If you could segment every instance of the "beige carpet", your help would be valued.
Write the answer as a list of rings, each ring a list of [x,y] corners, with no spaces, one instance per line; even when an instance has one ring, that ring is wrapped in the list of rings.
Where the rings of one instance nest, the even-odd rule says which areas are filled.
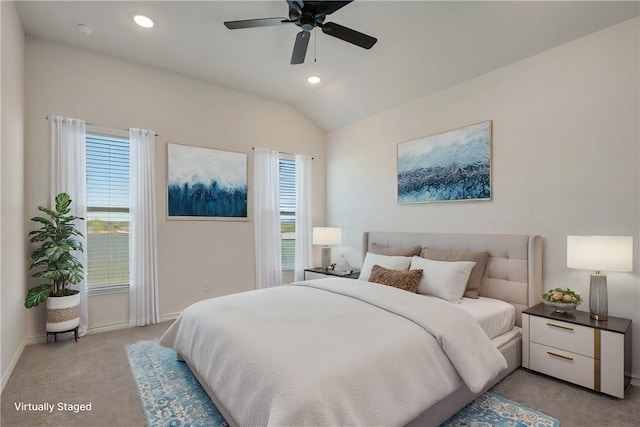
[[[29,426],[90,427],[111,426],[141,427],[145,424],[136,386],[130,371],[125,350],[125,344],[159,337],[171,323],[167,322],[161,324],[142,328],[133,328],[82,337],[76,344],[73,339],[55,343],[31,345],[26,348],[15,369],[2,395],[1,426]],[[640,419],[640,388],[632,386],[628,389],[624,400],[615,399],[523,370],[518,370],[494,387],[493,392],[560,419],[562,427],[637,427]],[[71,404],[91,403],[91,411],[74,413],[55,410],[50,414],[41,412],[18,411],[14,405],[21,402],[34,404],[48,402],[55,405],[59,402]]]
[[[140,404],[137,387],[131,373],[125,349],[126,344],[158,337],[169,327],[170,321],[156,325],[87,335],[75,342],[73,338],[63,341],[38,344],[26,347],[2,394],[1,426],[48,426],[71,427],[125,426],[132,427],[145,425],[145,417]],[[75,404],[91,403],[91,412],[63,412],[55,410],[51,413],[20,411],[16,410],[15,402],[34,403],[50,402],[56,406],[58,402]]]

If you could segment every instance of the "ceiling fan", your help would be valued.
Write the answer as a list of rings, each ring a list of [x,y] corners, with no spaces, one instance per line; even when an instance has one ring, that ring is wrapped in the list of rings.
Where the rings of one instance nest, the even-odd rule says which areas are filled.
[[[331,14],[349,4],[352,0],[346,1],[317,1],[287,0],[289,7],[289,18],[278,17],[232,21],[223,22],[228,29],[239,29],[288,24],[295,24],[303,30],[297,34],[291,59],[291,64],[303,64],[305,58],[311,32],[316,27],[321,28],[324,33],[369,50],[377,42],[376,38],[332,22],[324,23],[326,16]]]

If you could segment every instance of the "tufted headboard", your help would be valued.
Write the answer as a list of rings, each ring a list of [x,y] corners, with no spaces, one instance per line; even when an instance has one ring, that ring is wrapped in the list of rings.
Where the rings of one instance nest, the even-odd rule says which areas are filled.
[[[510,303],[516,308],[516,325],[521,327],[521,311],[542,301],[542,237],[534,235],[497,234],[460,234],[438,233],[380,232],[364,232],[363,237],[363,257],[368,251],[373,243],[391,247],[420,246],[440,250],[471,251],[489,251],[489,259],[480,290],[480,295],[505,301]]]

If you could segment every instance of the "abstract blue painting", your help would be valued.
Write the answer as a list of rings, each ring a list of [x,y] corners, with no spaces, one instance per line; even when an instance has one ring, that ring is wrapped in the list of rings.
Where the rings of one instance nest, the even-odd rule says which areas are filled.
[[[491,120],[458,129],[398,144],[398,185],[397,195],[399,204],[439,201],[468,200],[491,200],[491,132],[492,124]]]
[[[247,220],[247,154],[206,148],[174,144],[169,143],[168,148],[168,219],[212,219]]]

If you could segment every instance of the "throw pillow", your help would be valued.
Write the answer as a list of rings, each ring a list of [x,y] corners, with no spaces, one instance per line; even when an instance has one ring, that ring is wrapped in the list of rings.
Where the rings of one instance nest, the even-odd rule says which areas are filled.
[[[376,243],[372,243],[371,248],[371,252],[375,254],[385,255],[392,256],[406,256],[410,257],[420,255],[422,248],[421,246],[399,247],[391,247],[379,245]]]
[[[414,256],[411,263],[411,270],[419,269],[423,269],[423,274],[418,286],[418,293],[435,296],[449,301],[455,303],[459,303],[464,294],[468,279],[472,269],[476,263],[463,261],[457,262],[437,261]]]
[[[412,259],[411,257],[397,256],[391,256],[375,254],[368,252],[365,257],[365,259],[359,276],[359,280],[368,281],[372,269],[374,265],[379,265],[385,268],[396,270],[401,270],[405,271],[408,270]]]
[[[372,269],[369,281],[401,289],[412,293],[416,293],[418,289],[418,285],[423,273],[423,270],[418,270],[400,271],[387,269],[378,265],[374,265]]]
[[[421,257],[439,261],[471,261],[476,263],[471,272],[464,295],[466,297],[478,299],[482,281],[489,257],[489,252],[483,251],[479,252],[467,251],[450,251],[430,249],[426,247],[422,249]]]

